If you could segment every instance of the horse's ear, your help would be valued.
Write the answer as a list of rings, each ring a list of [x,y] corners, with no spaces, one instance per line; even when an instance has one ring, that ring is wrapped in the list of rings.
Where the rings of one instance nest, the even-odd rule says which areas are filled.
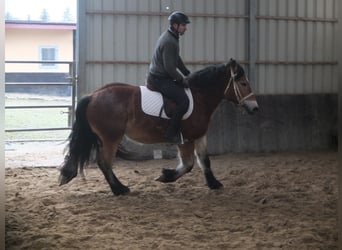
[[[233,68],[234,67],[237,65],[236,59],[235,61],[232,57],[230,60],[230,63]]]
[[[226,67],[229,68],[235,68],[237,64],[235,60],[232,58],[231,57],[229,61],[226,65]]]

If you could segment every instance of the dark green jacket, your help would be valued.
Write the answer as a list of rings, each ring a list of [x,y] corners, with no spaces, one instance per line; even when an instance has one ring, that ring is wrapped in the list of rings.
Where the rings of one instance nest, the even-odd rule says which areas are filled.
[[[150,73],[156,76],[164,78],[170,78],[177,81],[182,81],[183,77],[177,70],[178,69],[183,75],[187,76],[190,72],[185,66],[179,54],[179,37],[174,33],[170,30],[167,30],[160,36],[157,42],[156,46],[149,68]]]

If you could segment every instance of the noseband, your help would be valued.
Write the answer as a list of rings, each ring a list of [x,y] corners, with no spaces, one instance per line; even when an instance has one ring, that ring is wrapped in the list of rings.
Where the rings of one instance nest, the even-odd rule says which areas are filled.
[[[255,94],[252,92],[245,96],[242,96],[242,95],[237,84],[235,80],[235,78],[237,74],[234,74],[233,70],[230,67],[230,74],[231,76],[227,86],[224,92],[224,96],[225,96],[229,89],[232,83],[234,91],[234,92],[239,105],[243,105],[241,104],[247,99],[253,95]]]

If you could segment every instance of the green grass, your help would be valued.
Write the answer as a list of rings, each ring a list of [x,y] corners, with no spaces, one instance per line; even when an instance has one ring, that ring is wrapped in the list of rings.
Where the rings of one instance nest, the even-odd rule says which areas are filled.
[[[47,109],[39,108],[40,109],[35,108],[33,109],[5,109],[5,128],[8,129],[35,128],[64,127],[68,127],[68,114],[63,112],[68,112],[68,108],[51,108]],[[19,132],[5,132],[5,141],[18,140],[65,140],[70,132],[70,130],[55,130],[51,131],[41,131]],[[18,105],[22,106],[27,105],[67,105],[71,103],[64,100],[51,100],[34,98],[36,99],[20,98],[5,98],[5,106],[10,106]]]

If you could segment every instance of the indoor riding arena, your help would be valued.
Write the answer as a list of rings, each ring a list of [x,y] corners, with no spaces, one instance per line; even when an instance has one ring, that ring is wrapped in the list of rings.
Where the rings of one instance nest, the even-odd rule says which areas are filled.
[[[225,64],[233,57],[244,68],[259,106],[258,112],[250,116],[241,106],[222,100],[212,117],[208,130],[207,145],[211,169],[223,188],[209,189],[199,163],[195,161],[193,170],[174,182],[164,183],[156,180],[164,169],[175,169],[179,163],[176,146],[165,144],[144,145],[125,138],[120,145],[112,169],[123,184],[129,187],[130,192],[124,195],[114,195],[99,167],[93,162],[66,185],[59,186],[60,169],[64,160],[66,142],[31,142],[6,151],[5,185],[6,249],[241,249],[338,250],[338,97],[340,65],[337,50],[341,32],[337,0],[211,0],[83,0],[78,2],[77,29],[75,35],[77,84],[74,98],[78,99],[108,83],[120,82],[138,86],[143,85],[157,38],[168,26],[167,17],[175,10],[184,11],[190,18],[186,34],[180,38],[180,54],[188,68],[195,72],[210,65]]]

